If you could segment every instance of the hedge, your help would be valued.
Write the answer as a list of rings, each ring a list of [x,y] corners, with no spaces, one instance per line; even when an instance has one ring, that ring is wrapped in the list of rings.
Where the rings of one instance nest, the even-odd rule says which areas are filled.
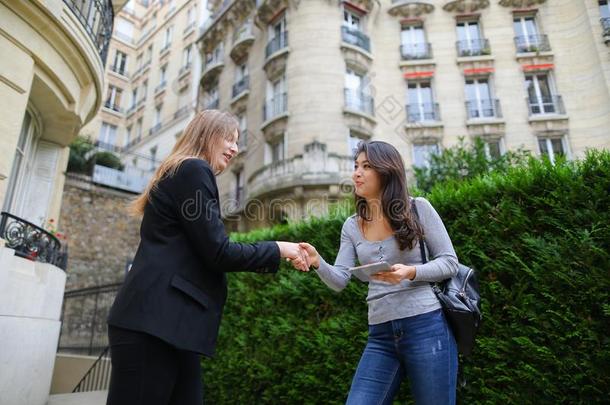
[[[590,152],[583,161],[552,163],[532,159],[526,165],[464,182],[437,186],[426,196],[443,218],[461,261],[477,269],[482,295],[483,323],[474,354],[460,362],[467,384],[458,389],[458,403],[538,403],[606,403],[610,385],[610,346],[610,152]],[[283,264],[278,275],[229,274],[229,296],[221,328],[216,358],[202,360],[207,402],[217,404],[343,404],[367,336],[366,285],[355,280],[339,295],[323,285],[314,272],[300,273]],[[341,225],[350,212],[338,209],[329,216],[234,236],[236,241],[275,240],[309,241],[330,262],[337,253]],[[397,403],[412,402],[408,393],[408,382],[403,382]]]

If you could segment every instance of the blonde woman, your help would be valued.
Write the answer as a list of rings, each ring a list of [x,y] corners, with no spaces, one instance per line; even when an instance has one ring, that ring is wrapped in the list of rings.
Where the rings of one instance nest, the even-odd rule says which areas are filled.
[[[112,364],[112,373],[107,403],[111,405],[163,404],[200,405],[203,401],[203,390],[200,369],[200,355],[213,356],[223,308],[227,295],[226,272],[247,271],[272,274],[278,270],[280,258],[301,259],[300,270],[308,270],[308,260],[296,244],[285,242],[266,242],[243,244],[230,242],[220,217],[218,192],[215,176],[222,172],[238,152],[238,122],[230,114],[214,110],[207,110],[197,114],[189,124],[169,155],[160,165],[145,191],[130,206],[132,213],[143,215],[140,231],[141,240],[131,268],[111,308],[108,319]]]

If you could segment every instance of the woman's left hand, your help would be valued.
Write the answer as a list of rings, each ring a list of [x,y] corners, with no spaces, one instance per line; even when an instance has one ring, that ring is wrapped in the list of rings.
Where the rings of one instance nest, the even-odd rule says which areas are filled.
[[[389,272],[383,272],[377,273],[371,276],[374,280],[379,281],[386,282],[392,284],[397,284],[406,279],[410,280],[414,279],[416,274],[416,270],[415,266],[409,266],[401,264],[393,264]]]

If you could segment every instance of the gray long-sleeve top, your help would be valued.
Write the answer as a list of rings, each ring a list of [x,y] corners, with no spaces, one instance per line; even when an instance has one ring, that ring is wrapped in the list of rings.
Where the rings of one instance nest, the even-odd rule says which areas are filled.
[[[370,280],[367,299],[368,307],[368,320],[371,325],[429,312],[441,307],[431,287],[429,282],[441,281],[451,277],[457,273],[458,267],[457,257],[445,227],[438,213],[426,199],[419,197],[414,200],[418,210],[419,220],[424,232],[429,261],[424,264],[421,259],[419,243],[415,243],[413,249],[400,250],[395,237],[391,236],[381,241],[370,241],[365,239],[360,229],[356,215],[349,217],[344,223],[341,233],[340,248],[334,266],[329,264],[320,256],[320,267],[315,271],[323,282],[336,291],[341,291],[349,282],[351,275],[347,269],[356,265],[356,260],[362,265],[386,260],[390,265],[397,264],[412,265],[416,267],[416,275],[413,281],[405,280],[396,285]]]

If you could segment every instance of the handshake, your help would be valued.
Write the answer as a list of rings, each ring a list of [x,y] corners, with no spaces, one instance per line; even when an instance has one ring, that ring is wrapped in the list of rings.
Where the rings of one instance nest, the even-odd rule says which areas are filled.
[[[280,255],[293,265],[295,269],[305,272],[309,271],[310,267],[312,266],[316,268],[319,267],[320,261],[319,255],[316,249],[308,243],[304,242],[299,243],[285,242],[278,241],[277,244],[280,250]]]

